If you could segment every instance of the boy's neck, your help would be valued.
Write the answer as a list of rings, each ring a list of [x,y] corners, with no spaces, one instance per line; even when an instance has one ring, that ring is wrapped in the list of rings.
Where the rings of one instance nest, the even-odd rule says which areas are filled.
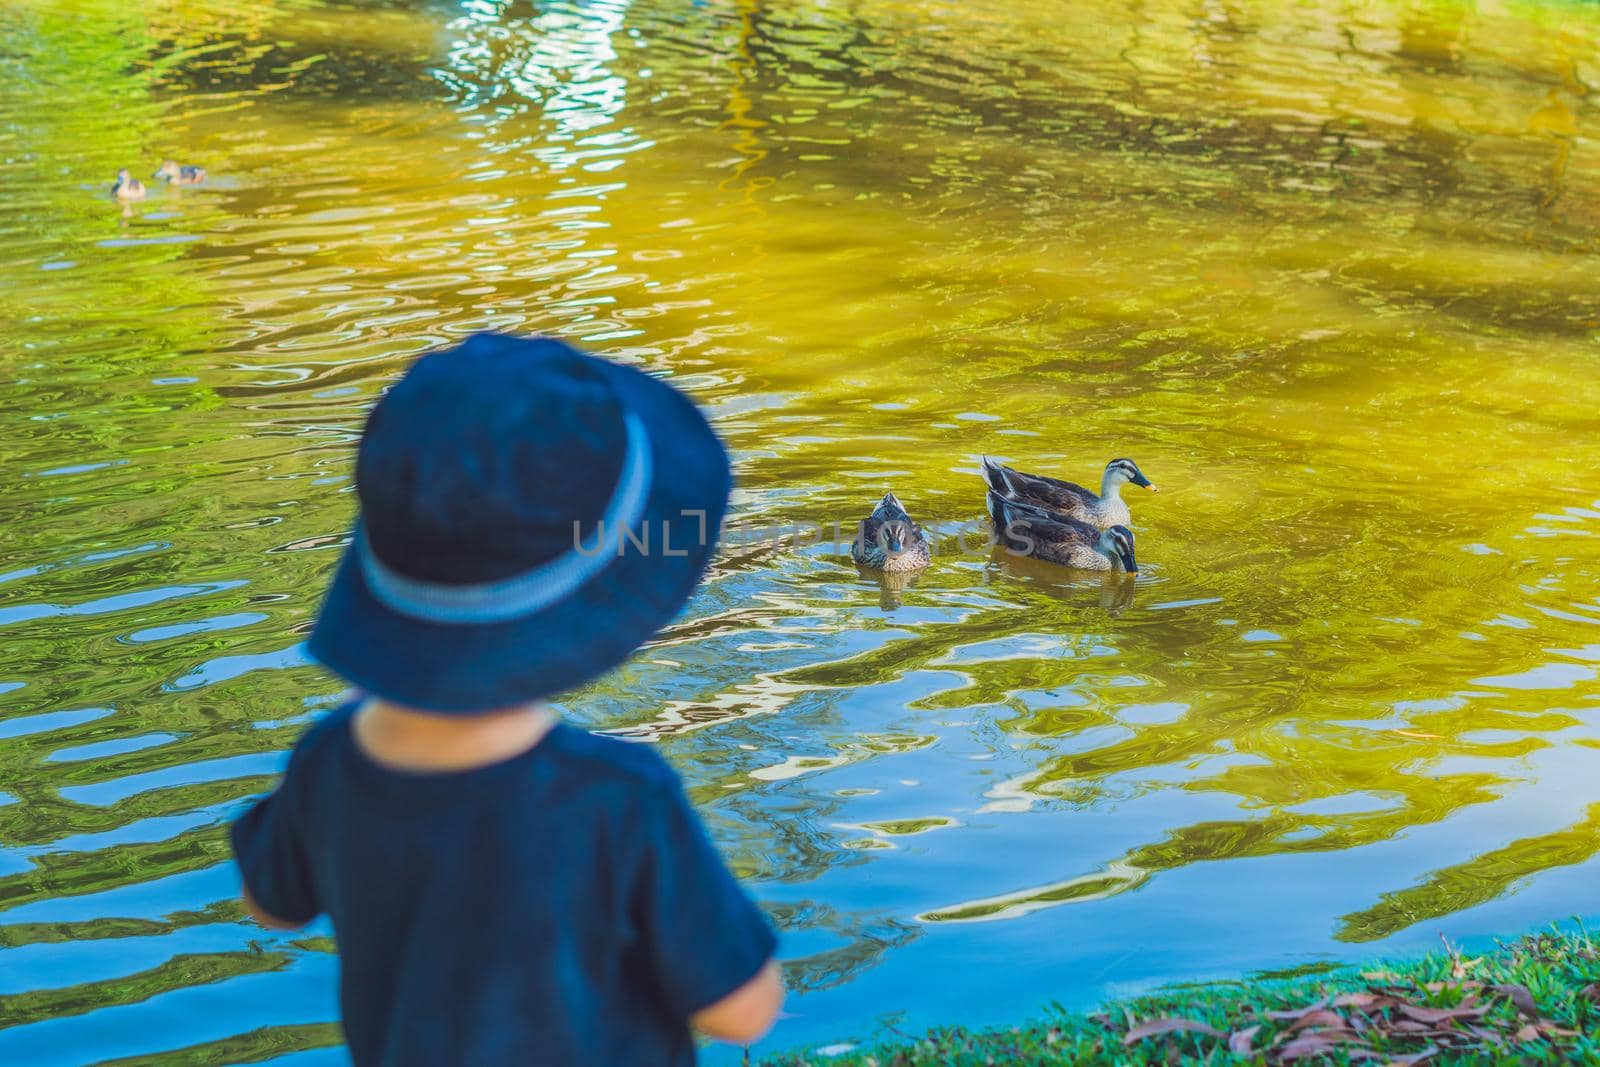
[[[368,698],[356,712],[352,724],[354,739],[363,753],[378,764],[401,771],[434,772],[465,771],[509,760],[533,748],[546,736],[557,721],[555,713],[542,704],[530,704],[465,715],[430,713],[391,704],[377,698]]]

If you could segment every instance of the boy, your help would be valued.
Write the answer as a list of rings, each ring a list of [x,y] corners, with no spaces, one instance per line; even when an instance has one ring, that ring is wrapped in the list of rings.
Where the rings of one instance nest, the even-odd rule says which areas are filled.
[[[682,608],[712,553],[731,486],[727,455],[701,414],[675,389],[639,371],[585,356],[559,342],[478,335],[454,351],[425,357],[375,406],[356,459],[360,517],[309,641],[310,652],[362,694],[315,725],[297,745],[281,785],[232,827],[249,910],[264,925],[293,930],[326,911],[340,944],[342,1025],[356,1065],[612,1067],[678,1067],[695,1062],[692,1030],[747,1044],[767,1031],[783,997],[770,927],[719,861],[672,770],[650,749],[563,726],[541,701],[609,671]]]

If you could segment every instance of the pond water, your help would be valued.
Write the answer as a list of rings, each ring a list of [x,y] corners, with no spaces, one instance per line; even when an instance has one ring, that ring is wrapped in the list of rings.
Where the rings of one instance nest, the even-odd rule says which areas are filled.
[[[686,776],[720,845],[780,926],[795,996],[766,1049],[845,1042],[942,1022],[1002,1023],[1155,985],[1416,951],[1596,912],[1600,810],[1600,8],[1556,3],[949,2],[589,0],[386,4],[267,0],[19,0],[1,11],[0,452],[0,1063],[340,1063],[330,930],[268,934],[241,918],[223,825],[277,773],[289,745],[339,691],[300,646],[352,517],[351,448],[371,401],[415,356],[484,329],[549,332],[670,376],[708,409],[736,455],[740,480],[730,544],[688,612],[618,674],[563,701],[573,720],[656,744]],[[1162,493],[1129,491],[1144,569],[1132,585],[994,559],[981,545],[981,455],[1091,483],[1112,456],[1135,457]],[[909,588],[882,588],[831,542],[889,488],[942,534],[935,564]],[[118,166],[147,174],[166,156],[207,166],[212,180],[120,209],[105,194]]]

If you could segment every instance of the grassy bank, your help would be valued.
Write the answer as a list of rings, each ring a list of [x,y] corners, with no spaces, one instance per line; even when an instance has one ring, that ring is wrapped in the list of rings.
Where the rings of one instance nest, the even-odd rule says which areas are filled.
[[[1528,936],[1475,957],[1450,948],[1418,960],[1278,981],[1225,983],[1177,988],[1116,1004],[1089,1015],[1058,1014],[1027,1026],[986,1032],[951,1029],[837,1055],[792,1054],[763,1061],[769,1067],[973,1067],[980,1065],[1245,1064],[1600,1064],[1600,949],[1581,928]]]

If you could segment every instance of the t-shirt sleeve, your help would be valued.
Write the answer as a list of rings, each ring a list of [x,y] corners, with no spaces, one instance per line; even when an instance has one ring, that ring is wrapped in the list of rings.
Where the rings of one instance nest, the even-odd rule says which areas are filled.
[[[776,938],[767,920],[725,866],[680,786],[675,783],[655,794],[645,822],[652,827],[635,904],[637,920],[659,989],[670,1011],[684,1019],[724,998],[755,976],[776,949]]]
[[[235,856],[246,888],[257,905],[269,915],[291,923],[307,923],[322,911],[310,874],[305,842],[297,829],[291,790],[294,784],[287,775],[276,791],[260,800],[232,825],[230,835]]]

